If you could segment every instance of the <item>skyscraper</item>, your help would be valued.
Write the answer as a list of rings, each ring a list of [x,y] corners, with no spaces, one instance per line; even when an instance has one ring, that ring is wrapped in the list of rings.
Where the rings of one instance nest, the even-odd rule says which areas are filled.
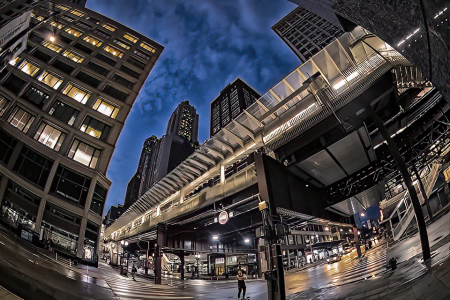
[[[181,102],[172,114],[169,120],[166,132],[166,135],[170,135],[174,133],[185,138],[192,143],[196,143],[198,140],[198,121],[199,117],[194,106],[190,105],[188,100]]]
[[[272,28],[285,42],[295,53],[303,63],[330,43],[337,37],[343,34],[343,31],[338,27],[332,23],[308,10],[299,6],[273,26]]]
[[[111,184],[106,175],[106,171],[125,120],[146,78],[164,48],[150,39],[115,21],[81,6],[74,6],[68,1],[60,0],[52,9],[60,12],[57,18],[53,18],[30,34],[28,48],[0,74],[0,186],[1,218],[15,228],[22,228],[28,232],[30,240],[42,239],[53,239],[56,247],[70,255],[93,262],[97,250],[99,230],[107,192]],[[1,21],[8,16],[14,17],[28,9],[34,0],[17,0],[6,4],[0,8]],[[32,23],[36,24],[52,13],[46,3],[42,3],[34,8]]]
[[[235,118],[244,110],[248,107],[261,96],[251,87],[241,79],[237,78],[235,81],[227,85],[211,103],[210,136],[212,136],[218,132]]]
[[[124,205],[124,211],[130,206],[156,183],[177,166],[191,154],[193,153],[197,145],[198,127],[198,121],[199,117],[195,109],[187,100],[181,102],[174,111],[169,120],[166,133],[163,137],[159,138],[152,136],[145,140],[138,165],[138,169],[128,183]]]

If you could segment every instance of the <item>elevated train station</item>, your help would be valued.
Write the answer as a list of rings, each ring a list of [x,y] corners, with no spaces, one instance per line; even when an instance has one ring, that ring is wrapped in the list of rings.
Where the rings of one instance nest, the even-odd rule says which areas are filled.
[[[402,180],[388,147],[372,120],[369,113],[372,109],[383,121],[389,133],[397,144],[408,167],[425,182],[428,190],[422,197],[424,208],[439,169],[432,165],[445,163],[448,145],[449,123],[448,103],[432,85],[399,53],[374,35],[359,26],[352,31],[344,34],[288,75],[228,125],[204,143],[188,158],[156,184],[130,207],[122,216],[105,231],[105,239],[112,263],[120,264],[124,252],[139,250],[152,259],[155,271],[155,279],[158,284],[170,255],[176,254],[180,266],[190,264],[207,274],[232,274],[240,268],[259,276],[267,269],[263,222],[259,206],[265,202],[291,232],[282,240],[287,266],[298,265],[299,258],[310,259],[324,254],[322,245],[328,245],[331,251],[334,246],[333,241],[349,241],[354,239],[353,216],[381,202],[387,213],[397,212],[405,221],[389,220],[391,234],[398,236],[404,233],[412,219],[397,208],[408,201]],[[184,277],[184,267],[180,267],[180,273]],[[414,213],[410,208],[406,213]]]

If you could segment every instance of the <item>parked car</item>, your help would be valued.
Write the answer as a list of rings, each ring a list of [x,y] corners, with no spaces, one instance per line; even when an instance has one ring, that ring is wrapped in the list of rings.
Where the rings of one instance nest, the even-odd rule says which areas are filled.
[[[330,264],[341,260],[341,256],[338,254],[335,254],[331,255],[328,259],[327,257],[327,262]]]

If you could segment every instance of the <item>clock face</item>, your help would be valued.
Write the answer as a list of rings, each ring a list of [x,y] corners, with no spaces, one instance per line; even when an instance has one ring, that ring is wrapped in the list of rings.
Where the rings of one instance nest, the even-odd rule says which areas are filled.
[[[221,225],[222,225],[226,224],[229,218],[228,213],[226,211],[222,211],[219,215],[218,220]]]

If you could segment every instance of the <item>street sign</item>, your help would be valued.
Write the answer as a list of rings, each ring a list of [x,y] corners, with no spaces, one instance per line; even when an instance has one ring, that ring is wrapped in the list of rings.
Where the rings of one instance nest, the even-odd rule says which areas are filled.
[[[218,220],[221,225],[223,225],[227,223],[229,219],[228,213],[226,211],[222,211],[219,215]]]
[[[24,13],[20,16],[10,21],[0,29],[0,48],[2,48],[10,41],[23,31],[29,28],[31,16],[31,12],[29,11]]]

